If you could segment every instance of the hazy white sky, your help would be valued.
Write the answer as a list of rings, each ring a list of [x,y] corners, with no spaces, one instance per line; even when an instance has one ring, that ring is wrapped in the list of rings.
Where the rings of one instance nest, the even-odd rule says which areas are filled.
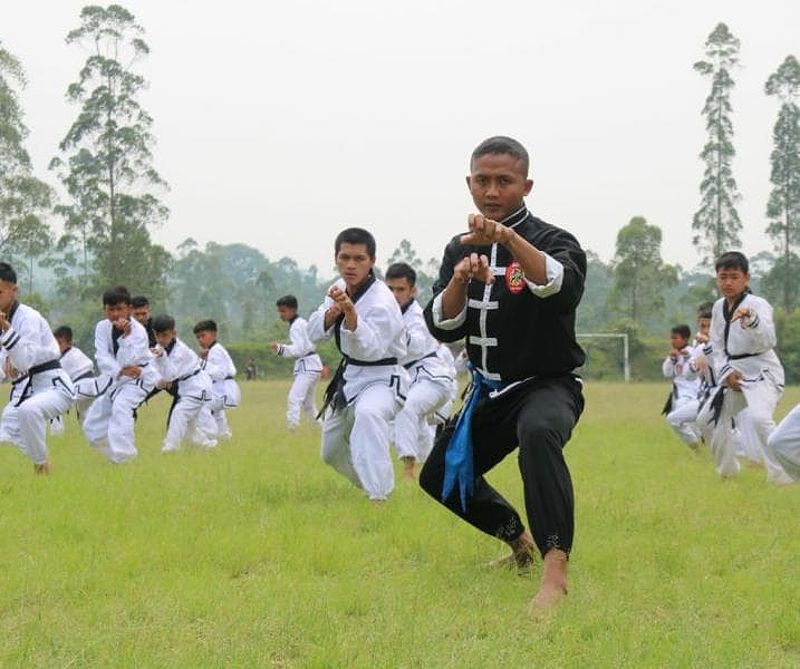
[[[164,199],[173,211],[169,223],[154,236],[171,250],[190,235],[200,242],[242,242],[259,248],[273,261],[285,255],[330,273],[333,237],[343,226],[362,225],[376,233],[380,265],[403,238],[408,238],[423,258],[439,257],[447,238],[461,230],[472,207],[464,182],[468,155],[480,140],[497,133],[521,139],[531,153],[535,187],[528,206],[543,219],[566,228],[607,261],[613,254],[616,232],[634,215],[642,215],[664,231],[663,256],[692,268],[699,259],[689,242],[702,168],[698,156],[706,137],[700,112],[709,84],[691,68],[703,56],[703,41],[720,20],[743,42],[733,101],[737,155],[734,168],[743,199],[739,207],[746,253],[769,249],[764,230],[772,131],[778,104],[763,94],[764,82],[790,52],[800,56],[800,0],[765,0],[756,4],[714,0],[620,0],[612,4],[587,0],[559,3],[526,0],[495,3],[466,0],[363,0],[268,2],[185,0],[133,0],[123,3],[146,29],[151,54],[140,68],[151,84],[142,101],[155,120],[156,166],[172,187]],[[30,81],[23,98],[31,135],[28,143],[39,176],[55,183],[46,166],[77,112],[63,98],[87,54],[63,41],[85,3],[68,0],[3,1],[0,5],[0,40],[22,61]]]

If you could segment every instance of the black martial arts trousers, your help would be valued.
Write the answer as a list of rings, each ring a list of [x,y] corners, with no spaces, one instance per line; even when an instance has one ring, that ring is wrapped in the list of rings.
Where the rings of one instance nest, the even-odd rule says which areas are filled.
[[[574,532],[574,498],[571,478],[562,450],[582,412],[584,405],[581,383],[570,374],[558,377],[533,379],[492,399],[485,388],[474,412],[472,426],[474,469],[475,474],[474,491],[468,502],[467,511],[463,511],[457,486],[448,498],[442,501],[446,449],[455,426],[454,420],[441,432],[420,474],[420,484],[425,491],[479,530],[508,542],[517,539],[525,529],[517,511],[482,476],[519,446],[518,460],[523,482],[527,517],[536,544],[542,555],[554,547],[570,554]]]

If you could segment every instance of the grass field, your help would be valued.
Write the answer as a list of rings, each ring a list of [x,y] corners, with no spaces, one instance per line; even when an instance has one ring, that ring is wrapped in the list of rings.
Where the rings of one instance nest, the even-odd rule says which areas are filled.
[[[673,437],[659,415],[666,385],[593,384],[587,387],[587,410],[567,450],[577,497],[577,535],[571,565],[571,592],[565,603],[545,621],[527,620],[524,610],[538,583],[538,570],[529,578],[484,570],[483,563],[504,553],[502,545],[464,525],[416,488],[401,481],[387,504],[377,509],[318,459],[318,432],[311,426],[291,436],[282,423],[287,382],[244,383],[244,406],[230,416],[235,439],[213,452],[186,451],[167,457],[159,452],[167,400],[161,396],[141,411],[138,427],[139,460],[126,467],[111,467],[85,445],[71,417],[64,437],[50,440],[54,469],[51,477],[34,477],[31,464],[13,448],[0,449],[0,663],[4,667],[522,667],[800,667],[800,486],[768,487],[763,470],[747,469],[736,481],[719,481],[707,454],[694,455]],[[492,481],[522,508],[516,461],[511,457],[489,476]],[[780,417],[800,399],[800,389],[790,389],[779,406]]]

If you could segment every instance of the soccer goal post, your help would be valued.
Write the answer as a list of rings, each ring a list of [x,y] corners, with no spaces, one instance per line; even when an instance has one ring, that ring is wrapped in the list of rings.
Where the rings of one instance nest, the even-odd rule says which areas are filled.
[[[580,339],[589,339],[593,338],[600,339],[621,339],[623,344],[623,370],[625,383],[630,382],[629,346],[628,334],[624,333],[582,333],[575,336]]]

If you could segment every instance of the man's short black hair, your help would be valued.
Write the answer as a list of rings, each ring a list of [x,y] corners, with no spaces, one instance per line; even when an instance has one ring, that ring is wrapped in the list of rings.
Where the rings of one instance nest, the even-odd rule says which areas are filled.
[[[705,302],[698,306],[697,315],[697,319],[710,319],[712,316],[713,306],[713,302]]]
[[[218,330],[217,325],[215,321],[211,319],[208,319],[199,321],[194,327],[193,330],[193,334],[198,334],[202,332],[209,331],[216,333]]]
[[[415,286],[417,274],[415,270],[408,264],[404,262],[399,262],[391,265],[387,270],[385,276],[387,280],[394,279],[399,279],[406,278],[410,286]]]
[[[471,171],[476,160],[485,155],[509,155],[521,161],[523,174],[527,179],[529,168],[529,155],[526,149],[515,139],[505,136],[495,136],[487,139],[480,143],[474,150],[471,156],[470,163],[470,169]]]
[[[675,326],[671,328],[671,333],[679,335],[684,339],[688,341],[691,336],[691,331],[688,325],[684,324],[680,324]]]
[[[10,264],[4,262],[0,262],[0,280],[17,285],[17,276],[15,271]]]
[[[298,309],[298,303],[297,298],[293,295],[285,295],[281,297],[276,301],[276,307],[287,307],[296,310]]]
[[[161,314],[152,319],[152,328],[155,333],[163,333],[169,330],[175,330],[175,320],[172,316],[165,314]]]
[[[131,305],[131,299],[129,291],[124,286],[118,285],[109,289],[104,292],[102,298],[104,306],[116,306],[120,304]]]
[[[150,305],[149,301],[147,297],[143,295],[138,295],[131,298],[131,304],[132,308],[136,309],[144,307],[149,307]]]
[[[73,341],[73,332],[70,326],[62,325],[52,332],[56,339],[62,339],[70,343]]]
[[[353,227],[344,230],[338,234],[335,240],[335,253],[337,256],[341,247],[345,243],[353,245],[362,244],[366,246],[367,253],[370,259],[374,260],[376,255],[376,242],[372,234],[366,230],[361,228]]]
[[[728,251],[730,252],[723,253],[717,260],[715,264],[715,271],[717,272],[721,269],[738,269],[745,273],[749,273],[749,262],[746,256],[740,252],[736,251]]]

